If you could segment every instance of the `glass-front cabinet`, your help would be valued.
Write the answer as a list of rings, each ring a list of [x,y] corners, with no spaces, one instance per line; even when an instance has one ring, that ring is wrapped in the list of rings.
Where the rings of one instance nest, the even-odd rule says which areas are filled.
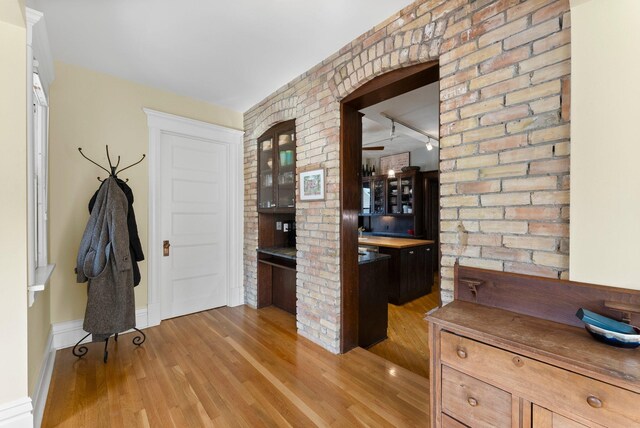
[[[399,179],[396,177],[387,177],[387,214],[400,214],[400,208],[398,194],[398,185]]]
[[[385,182],[384,178],[380,177],[372,177],[372,214],[380,215],[385,213]]]
[[[259,199],[258,208],[270,208],[275,206],[273,183],[274,170],[273,165],[273,155],[274,151],[273,146],[273,138],[267,138],[258,141],[259,171]]]
[[[296,155],[295,128],[295,121],[287,121],[274,126],[258,138],[258,212],[294,212],[296,199],[295,186],[295,159]]]
[[[385,175],[363,177],[361,184],[361,208],[360,213],[361,219],[358,223],[364,228],[365,232],[387,236],[408,236],[422,237],[424,222],[424,182],[423,175],[420,171],[412,170],[404,173],[397,173],[392,177]]]
[[[399,179],[400,187],[398,190],[399,195],[400,213],[403,214],[412,214],[414,209],[414,199],[413,195],[414,191],[414,179],[415,175],[409,175],[407,176],[400,176]]]
[[[278,148],[278,201],[277,206],[280,208],[286,208],[295,207],[295,132],[293,129],[277,134]]]
[[[362,198],[361,205],[361,215],[368,215],[372,214],[372,199],[371,184],[371,180],[366,178],[362,180],[362,185],[361,194]]]
[[[385,213],[385,180],[384,176],[372,176],[370,177],[364,177],[362,180],[361,194],[362,198],[360,215],[380,215]]]

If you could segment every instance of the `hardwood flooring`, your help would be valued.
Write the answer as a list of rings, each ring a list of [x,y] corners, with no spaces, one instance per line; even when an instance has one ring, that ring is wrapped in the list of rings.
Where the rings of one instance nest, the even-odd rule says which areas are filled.
[[[234,308],[222,308],[164,321],[161,325],[145,330],[147,341],[138,349],[131,342],[132,335],[121,335],[116,348],[111,344],[108,364],[102,364],[102,343],[91,344],[87,355],[79,361],[68,348],[58,352],[43,421],[42,427],[281,427],[339,426],[424,427],[429,426],[429,380],[360,348],[343,355],[334,355],[296,334],[295,317],[273,307],[256,310],[242,306]]]
[[[426,312],[438,306],[440,301],[440,293],[436,277],[436,283],[429,294],[400,306],[388,304],[388,338],[368,349],[371,352],[414,373],[429,378],[429,359],[428,324],[424,319]]]

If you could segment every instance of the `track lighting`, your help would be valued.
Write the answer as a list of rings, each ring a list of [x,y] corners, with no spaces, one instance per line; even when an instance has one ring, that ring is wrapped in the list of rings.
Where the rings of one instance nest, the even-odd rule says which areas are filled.
[[[409,124],[398,119],[392,117],[386,113],[383,112],[379,114],[392,122],[391,135],[389,136],[393,139],[396,135],[395,132],[396,126],[395,128],[396,123],[403,127],[422,135],[426,137],[428,141],[427,144],[427,148],[432,151],[433,145],[431,141],[432,139],[437,147],[438,143],[438,138],[428,134],[424,131],[412,126]],[[405,133],[401,127],[401,133]]]

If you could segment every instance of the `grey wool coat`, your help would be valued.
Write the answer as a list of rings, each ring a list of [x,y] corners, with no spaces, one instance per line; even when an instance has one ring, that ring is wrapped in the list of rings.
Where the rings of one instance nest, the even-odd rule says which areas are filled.
[[[128,330],[135,327],[135,312],[134,285],[129,242],[127,219],[128,202],[124,193],[117,184],[115,178],[109,177],[99,190],[95,203],[81,241],[77,259],[77,282],[88,282],[88,296],[83,329],[92,334],[93,341],[106,340],[110,335]]]

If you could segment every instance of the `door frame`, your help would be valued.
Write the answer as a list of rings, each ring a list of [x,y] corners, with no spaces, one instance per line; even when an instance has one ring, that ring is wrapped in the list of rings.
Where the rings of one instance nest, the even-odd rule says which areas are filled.
[[[341,285],[341,331],[340,336],[341,352],[344,353],[358,346],[359,286],[358,251],[358,239],[357,232],[360,207],[360,192],[362,145],[362,137],[361,114],[359,110],[435,82],[439,80],[439,64],[437,60],[398,69],[379,76],[366,83],[341,100],[340,105],[340,210],[341,214],[340,231]]]
[[[149,109],[143,107],[149,130],[149,190],[148,259],[148,326],[159,325],[162,319],[161,310],[161,272],[162,242],[160,223],[161,216],[159,198],[161,194],[161,180],[162,174],[160,158],[162,135],[169,134],[214,141],[228,146],[229,183],[228,222],[227,228],[229,235],[229,267],[227,289],[227,306],[236,306],[244,304],[243,264],[243,236],[244,218],[243,213],[244,197],[243,150],[243,131],[233,129],[209,123]]]

